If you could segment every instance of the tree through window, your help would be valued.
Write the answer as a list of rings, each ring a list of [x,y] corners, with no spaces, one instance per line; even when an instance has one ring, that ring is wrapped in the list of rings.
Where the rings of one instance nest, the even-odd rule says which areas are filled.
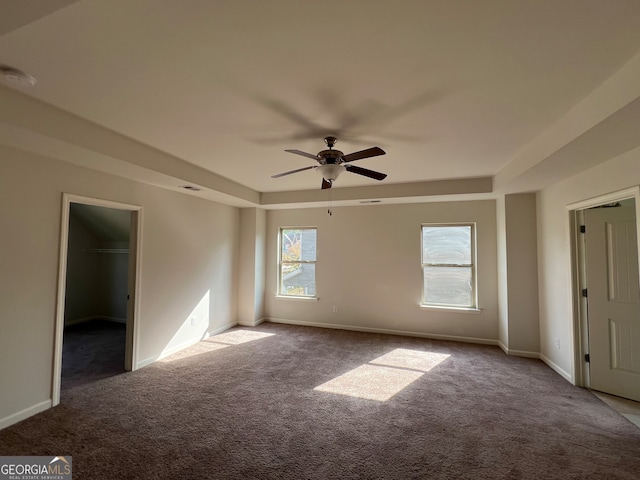
[[[316,261],[316,244],[317,232],[316,228],[281,228],[279,239],[279,282],[278,295],[304,297],[316,297],[315,281]]]

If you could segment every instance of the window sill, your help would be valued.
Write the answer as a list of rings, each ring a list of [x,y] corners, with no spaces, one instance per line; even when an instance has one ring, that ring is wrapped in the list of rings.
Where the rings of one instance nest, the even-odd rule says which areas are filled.
[[[297,301],[310,302],[316,302],[320,299],[317,297],[308,297],[298,296],[280,295],[276,295],[275,297],[276,299],[289,300]]]
[[[481,309],[470,307],[451,307],[443,306],[419,305],[420,309],[423,310],[439,311],[455,313],[479,314],[483,311]]]

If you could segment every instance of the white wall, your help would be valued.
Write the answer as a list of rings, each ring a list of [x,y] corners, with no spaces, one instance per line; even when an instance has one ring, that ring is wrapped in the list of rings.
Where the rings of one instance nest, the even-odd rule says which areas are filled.
[[[537,194],[538,236],[538,274],[541,354],[545,360],[567,379],[574,381],[574,364],[572,286],[569,215],[567,205],[573,203],[617,191],[640,184],[640,149],[636,149],[543,190]],[[560,349],[554,346],[555,339],[559,340]]]
[[[269,211],[267,215],[266,317],[275,320],[330,326],[345,326],[368,330],[407,332],[425,335],[477,339],[498,343],[498,320],[496,254],[496,203],[492,201],[429,203],[405,205],[379,205],[333,208],[333,216],[328,216],[326,208]],[[420,245],[421,224],[431,222],[476,222],[478,250],[478,290],[481,313],[477,314],[421,309],[419,305],[421,298],[422,279]],[[279,226],[314,226],[318,228],[317,265],[316,284],[319,302],[276,298],[277,276],[277,239]],[[333,305],[339,310],[334,314]]]
[[[138,359],[144,364],[171,350],[199,339],[208,331],[218,331],[236,323],[237,315],[237,273],[239,234],[239,210],[186,195],[157,188],[0,146],[0,222],[3,232],[0,253],[0,386],[0,427],[45,408],[51,399],[54,334],[62,196],[63,192],[143,206],[142,244]],[[191,326],[190,318],[197,316],[197,325]]]

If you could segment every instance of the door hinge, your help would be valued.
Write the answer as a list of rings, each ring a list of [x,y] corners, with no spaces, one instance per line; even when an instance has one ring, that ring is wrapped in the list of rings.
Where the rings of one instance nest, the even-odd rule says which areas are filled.
[[[580,225],[580,233],[586,233],[586,225]]]
[[[585,361],[585,362],[590,363],[590,353],[589,355],[588,353],[584,355]]]
[[[585,289],[582,289],[581,293],[582,295],[582,297],[588,297],[588,291],[585,287]]]

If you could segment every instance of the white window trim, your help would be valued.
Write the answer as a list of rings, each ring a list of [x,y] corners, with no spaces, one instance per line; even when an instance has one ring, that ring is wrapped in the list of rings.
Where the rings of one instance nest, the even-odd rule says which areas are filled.
[[[446,306],[426,304],[420,304],[419,307],[422,310],[436,311],[449,312],[461,313],[466,314],[480,314],[482,311],[482,309],[471,307]]]
[[[316,243],[316,260],[312,261],[304,260],[283,262],[282,257],[282,234],[283,230],[315,230],[317,239],[317,227],[313,226],[308,226],[304,227],[298,226],[288,226],[286,227],[280,227],[278,231],[278,238],[277,245],[278,249],[277,266],[277,285],[275,297],[279,299],[310,301],[318,302],[318,298],[317,295],[311,295],[307,296],[303,295],[288,295],[281,292],[282,284],[282,267],[283,263],[300,263],[317,265],[318,249]],[[314,280],[314,286],[315,284],[315,278]],[[317,292],[317,286],[316,288],[316,294]]]
[[[278,294],[274,296],[274,297],[279,300],[295,301],[310,302],[318,302],[320,298],[313,296],[304,296],[282,295]]]
[[[422,279],[420,309],[439,311],[452,311],[468,313],[479,313],[482,311],[478,307],[477,284],[477,268],[476,253],[477,249],[476,226],[475,222],[453,222],[449,223],[423,223],[420,227],[420,251]],[[471,229],[471,264],[450,265],[446,264],[432,264],[423,262],[423,253],[424,249],[423,242],[423,227],[458,227],[460,226],[469,226]],[[436,266],[456,268],[457,267],[471,267],[472,289],[471,298],[472,296],[472,305],[458,305],[429,303],[425,303],[424,294],[425,289],[424,278],[424,268],[429,266]]]

